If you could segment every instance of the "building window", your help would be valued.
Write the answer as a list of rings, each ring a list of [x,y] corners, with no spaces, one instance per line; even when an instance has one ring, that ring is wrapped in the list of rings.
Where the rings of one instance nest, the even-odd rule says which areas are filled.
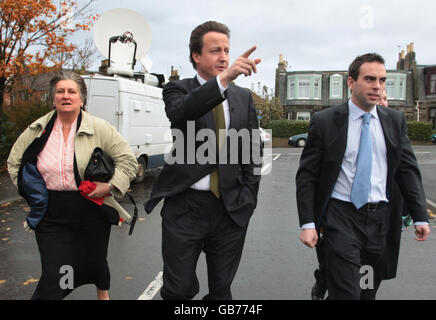
[[[436,74],[431,74],[430,79],[430,83],[429,94],[436,94]]]
[[[340,81],[338,80],[333,80],[332,83],[332,97],[339,97],[340,95]]]
[[[314,94],[313,98],[316,99],[320,99],[320,79],[315,79],[314,82]]]
[[[308,80],[300,80],[298,83],[298,98],[301,99],[309,99],[310,97],[310,81]]]
[[[404,100],[405,100],[405,81],[402,79],[400,79],[399,82],[399,99]]]
[[[343,82],[343,77],[339,74],[335,74],[330,77],[330,99],[342,99],[343,93],[342,94]]]
[[[289,100],[302,99],[307,99],[320,100],[322,91],[321,86],[321,75],[313,74],[302,74],[300,75],[296,74],[294,75],[289,75],[288,78],[288,96],[287,94]]]
[[[289,84],[289,88],[288,93],[289,91],[288,98],[289,99],[295,99],[295,80],[290,80]]]
[[[297,119],[295,120],[300,121],[310,121],[310,112],[297,112]]]
[[[391,79],[387,79],[386,82],[386,88],[387,98],[390,99],[395,99],[395,80]]]
[[[392,73],[387,75],[387,79],[385,85],[388,99],[399,100],[406,100],[407,75],[403,74],[396,73]]]

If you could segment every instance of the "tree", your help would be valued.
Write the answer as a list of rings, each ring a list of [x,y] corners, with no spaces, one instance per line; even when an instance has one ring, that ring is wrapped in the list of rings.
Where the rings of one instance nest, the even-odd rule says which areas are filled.
[[[259,114],[262,118],[260,120],[260,127],[268,128],[269,124],[271,120],[278,120],[283,118],[283,108],[278,97],[270,97],[267,95],[263,98],[260,97],[252,92],[254,103]]]
[[[82,44],[77,46],[72,52],[62,52],[58,53],[50,60],[54,63],[59,65],[63,68],[67,68],[76,72],[80,74],[84,74],[91,66],[93,62],[94,57],[96,53],[96,48],[93,42],[90,38],[87,38]]]
[[[24,73],[32,75],[60,67],[61,63],[52,58],[57,54],[73,52],[74,47],[69,38],[75,32],[79,30],[88,30],[97,16],[92,13],[91,5],[95,0],[88,0],[85,4],[80,6],[74,0],[60,0],[56,6],[53,0],[0,0],[0,116],[3,112],[3,105],[5,89],[13,83],[16,78]]]

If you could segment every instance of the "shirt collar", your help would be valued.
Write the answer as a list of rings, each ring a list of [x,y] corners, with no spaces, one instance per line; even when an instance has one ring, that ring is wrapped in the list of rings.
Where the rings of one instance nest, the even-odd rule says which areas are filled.
[[[361,109],[355,104],[353,102],[351,98],[350,98],[348,103],[350,116],[353,121],[357,119],[362,116],[366,112]],[[374,118],[379,119],[376,107],[376,104],[371,110],[369,113],[374,117]]]
[[[198,82],[199,80],[200,85],[202,85],[207,82],[205,79],[203,79],[197,72],[197,75],[196,75]]]

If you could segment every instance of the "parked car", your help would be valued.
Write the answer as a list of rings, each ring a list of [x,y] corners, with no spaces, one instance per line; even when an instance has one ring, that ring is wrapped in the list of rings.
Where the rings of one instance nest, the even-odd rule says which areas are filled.
[[[307,136],[309,134],[305,133],[302,133],[304,134],[300,134],[292,136],[289,138],[288,143],[289,146],[294,146],[302,148],[304,148],[306,144]]]
[[[431,138],[430,139],[431,142],[435,144],[436,144],[436,134],[432,134]]]

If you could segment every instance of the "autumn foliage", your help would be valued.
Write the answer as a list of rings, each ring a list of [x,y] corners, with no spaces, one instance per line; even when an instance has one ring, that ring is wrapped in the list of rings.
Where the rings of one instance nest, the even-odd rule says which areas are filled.
[[[92,0],[79,7],[75,1],[69,0],[58,1],[44,0],[0,0],[0,115],[5,88],[9,85],[21,74],[37,74],[53,68],[59,67],[63,62],[52,58],[62,53],[68,53],[74,51],[74,45],[69,41],[70,35],[79,30],[88,30],[97,16],[89,11]]]

